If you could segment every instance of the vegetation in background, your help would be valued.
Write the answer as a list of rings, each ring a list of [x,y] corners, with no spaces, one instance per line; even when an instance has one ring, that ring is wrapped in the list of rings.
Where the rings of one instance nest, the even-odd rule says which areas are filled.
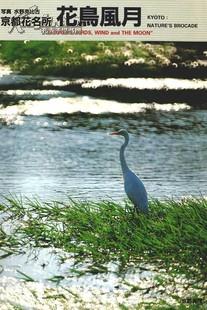
[[[57,42],[53,41],[1,41],[0,52],[0,59],[3,64],[9,64],[11,68],[25,74],[32,74],[57,75],[71,77],[84,77],[133,76],[151,76],[164,75],[189,74],[193,72],[196,74],[204,74],[203,70],[206,68],[207,56],[204,44],[170,43],[115,42],[107,41],[108,42],[88,41],[61,41]]]

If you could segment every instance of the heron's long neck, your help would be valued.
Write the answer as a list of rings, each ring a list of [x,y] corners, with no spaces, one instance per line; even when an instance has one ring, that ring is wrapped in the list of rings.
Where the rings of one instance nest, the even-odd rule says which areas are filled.
[[[125,141],[123,145],[121,146],[120,151],[120,159],[122,171],[124,173],[129,169],[126,162],[124,153],[125,149],[127,146],[129,141],[129,137],[127,135],[125,138]]]

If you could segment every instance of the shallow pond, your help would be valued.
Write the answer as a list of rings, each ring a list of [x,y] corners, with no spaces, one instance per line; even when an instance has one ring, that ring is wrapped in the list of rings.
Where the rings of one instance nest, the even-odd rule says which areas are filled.
[[[110,136],[107,134],[115,129],[126,128],[130,133],[130,142],[126,154],[127,161],[131,169],[137,173],[144,182],[150,196],[160,198],[207,194],[207,109],[195,109],[184,103],[123,103],[79,95],[71,92],[59,90],[18,89],[12,90],[16,80],[12,75],[6,75],[7,84],[11,83],[10,90],[0,90],[0,194],[20,194],[32,197],[37,196],[45,200],[67,199],[67,195],[73,198],[94,200],[111,198],[117,200],[125,198],[119,159],[119,150],[123,138]],[[0,81],[5,84],[5,74]],[[25,80],[20,78],[21,84]],[[200,84],[197,80],[196,87]]]

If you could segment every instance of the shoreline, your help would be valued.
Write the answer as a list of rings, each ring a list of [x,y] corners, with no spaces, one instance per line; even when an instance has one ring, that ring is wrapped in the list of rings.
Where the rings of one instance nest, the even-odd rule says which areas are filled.
[[[173,42],[157,43],[153,42],[149,43],[139,42],[112,42],[108,41],[99,42],[95,41],[79,42],[60,42],[50,41],[46,42],[36,41],[1,41],[0,51],[1,53],[1,63],[7,64],[11,66],[12,70],[18,71],[22,74],[36,75],[41,74],[45,76],[52,75],[65,77],[69,79],[74,78],[96,78],[143,77],[162,78],[166,77],[177,78],[206,78],[207,56],[207,52],[205,49],[205,44],[200,43],[190,44],[187,42]],[[15,49],[15,54],[10,52]]]
[[[2,260],[2,270],[0,280],[0,301],[9,309],[15,309],[15,305],[22,307],[31,303],[37,309],[50,309],[52,303],[66,310],[68,303],[73,304],[75,309],[89,309],[93,303],[95,309],[117,309],[121,307],[129,309],[143,309],[148,306],[152,309],[163,305],[177,309],[182,309],[192,304],[206,307],[206,281],[205,277],[206,267],[205,261],[206,217],[207,204],[205,199],[186,198],[180,201],[151,201],[149,216],[141,215],[135,216],[131,205],[121,206],[111,201],[99,203],[69,201],[68,205],[64,203],[45,203],[35,200],[22,201],[8,198],[7,202],[1,204],[2,217],[2,242],[1,247],[4,252]],[[24,245],[29,249],[34,260],[30,259],[29,252],[24,252]],[[18,248],[22,250],[18,255],[13,251]],[[32,271],[30,264],[36,266]],[[8,226],[12,223],[12,231]],[[20,261],[16,259],[19,255]],[[6,253],[6,249],[11,252]]]

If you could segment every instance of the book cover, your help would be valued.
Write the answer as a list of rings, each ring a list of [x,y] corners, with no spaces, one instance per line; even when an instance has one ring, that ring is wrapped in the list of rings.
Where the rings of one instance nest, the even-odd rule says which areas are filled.
[[[206,1],[149,0],[117,2],[97,1],[21,1],[2,0],[0,6],[0,223],[0,309],[185,309],[206,309],[207,239],[207,125],[206,94],[207,42]]]

